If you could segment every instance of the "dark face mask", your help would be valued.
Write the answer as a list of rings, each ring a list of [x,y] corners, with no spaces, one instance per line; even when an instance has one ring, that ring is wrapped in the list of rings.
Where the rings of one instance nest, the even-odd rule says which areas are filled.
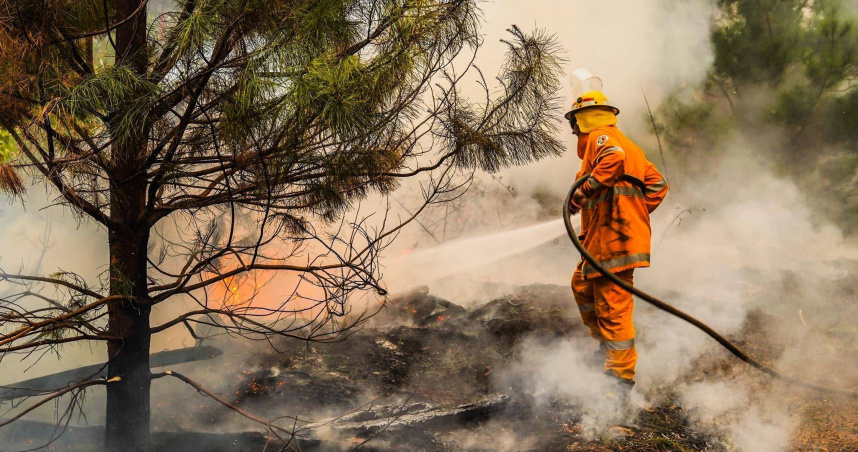
[[[574,130],[577,123],[577,120],[573,114],[572,116],[568,121],[572,130]]]

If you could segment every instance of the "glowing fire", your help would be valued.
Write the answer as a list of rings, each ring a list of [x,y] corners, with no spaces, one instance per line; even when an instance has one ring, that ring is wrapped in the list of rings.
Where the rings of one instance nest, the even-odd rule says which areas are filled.
[[[225,295],[224,306],[237,306],[242,303],[241,294],[239,284],[235,280],[235,278],[228,278],[225,282],[226,291]]]
[[[242,314],[248,314],[258,317],[280,317],[284,314],[294,313],[302,317],[316,317],[319,311],[326,308],[325,298],[328,294],[316,284],[310,284],[308,274],[292,271],[255,270],[224,278],[208,288],[208,300],[215,303],[221,309]],[[229,272],[230,267],[225,267],[222,272]],[[209,277],[217,277],[214,273]]]

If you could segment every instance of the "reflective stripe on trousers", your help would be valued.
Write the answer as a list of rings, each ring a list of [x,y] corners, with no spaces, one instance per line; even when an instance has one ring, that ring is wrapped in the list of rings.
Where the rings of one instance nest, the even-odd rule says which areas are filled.
[[[605,269],[610,270],[635,264],[641,262],[649,262],[651,257],[649,253],[637,253],[600,262],[598,263]],[[598,271],[590,265],[585,263],[583,267],[583,274],[588,277],[598,273]]]
[[[604,368],[621,378],[634,379],[634,372],[637,356],[634,344],[635,333],[633,321],[634,300],[630,294],[606,278],[600,277],[585,279],[579,265],[572,279],[572,289],[583,323],[589,328],[591,336],[604,344],[606,349],[606,359]],[[633,284],[633,269],[629,269],[615,274],[628,283]]]
[[[605,345],[607,349],[612,350],[626,350],[634,347],[634,338],[629,340],[621,341],[605,341]]]

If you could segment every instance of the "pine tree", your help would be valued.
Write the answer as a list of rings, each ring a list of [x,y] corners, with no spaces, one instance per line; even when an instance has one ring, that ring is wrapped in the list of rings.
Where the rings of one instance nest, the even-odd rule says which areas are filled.
[[[856,166],[852,151],[858,143],[854,125],[858,114],[858,88],[854,82],[858,74],[858,37],[854,17],[843,2],[836,0],[719,0],[711,37],[714,58],[709,77],[703,89],[675,93],[661,107],[658,113],[663,131],[674,154],[689,170],[689,179],[710,169],[712,160],[720,158],[719,147],[737,135],[748,137],[753,146],[762,135],[769,138],[754,151],[775,164],[778,172],[795,180],[823,205],[830,200],[827,210],[847,230],[854,230],[854,216],[858,211],[858,204],[851,202],[852,190],[846,183]],[[775,146],[771,137],[780,137]]]
[[[344,215],[369,196],[389,194],[404,178],[425,177],[427,205],[448,200],[475,169],[490,171],[560,153],[561,145],[553,135],[560,62],[553,37],[512,28],[498,92],[478,102],[465,97],[460,86],[464,73],[478,74],[470,54],[480,47],[479,12],[474,0],[181,0],[162,14],[150,17],[148,0],[3,0],[0,6],[0,91],[4,101],[0,125],[18,149],[2,166],[0,187],[18,196],[27,177],[53,187],[62,205],[109,233],[109,277],[101,284],[66,273],[38,277],[3,273],[3,280],[21,287],[21,296],[0,300],[4,313],[0,353],[23,352],[78,341],[107,341],[108,379],[77,383],[75,391],[94,384],[107,386],[106,451],[144,451],[149,439],[150,338],[169,327],[211,315],[225,316],[236,333],[326,338],[341,330],[350,293],[370,289],[383,293],[377,255],[405,222],[374,229],[361,220],[346,220]],[[294,273],[320,289],[320,318],[301,324],[264,323],[252,303],[217,304],[211,301],[216,285],[261,271]],[[150,325],[150,312],[158,305],[181,296],[192,297],[200,306],[158,326]],[[157,231],[171,221],[185,234],[179,240]],[[63,295],[48,297],[37,288],[58,288]],[[269,252],[272,246],[294,250],[287,256]],[[294,312],[285,301],[279,310]]]

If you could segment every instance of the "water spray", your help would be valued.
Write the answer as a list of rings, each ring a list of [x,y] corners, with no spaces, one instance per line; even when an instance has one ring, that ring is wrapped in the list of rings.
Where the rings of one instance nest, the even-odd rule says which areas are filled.
[[[576,190],[581,187],[590,175],[586,174],[575,181],[565,199],[563,207],[563,218],[567,233],[576,248],[586,262],[592,266],[603,276],[624,290],[640,298],[654,306],[693,325],[714,339],[736,357],[762,372],[775,378],[794,385],[822,392],[858,398],[858,392],[819,385],[796,379],[782,374],[752,358],[737,346],[703,322],[671,305],[627,283],[600,265],[596,260],[583,246],[578,238],[571,221],[570,208],[570,201]]]

